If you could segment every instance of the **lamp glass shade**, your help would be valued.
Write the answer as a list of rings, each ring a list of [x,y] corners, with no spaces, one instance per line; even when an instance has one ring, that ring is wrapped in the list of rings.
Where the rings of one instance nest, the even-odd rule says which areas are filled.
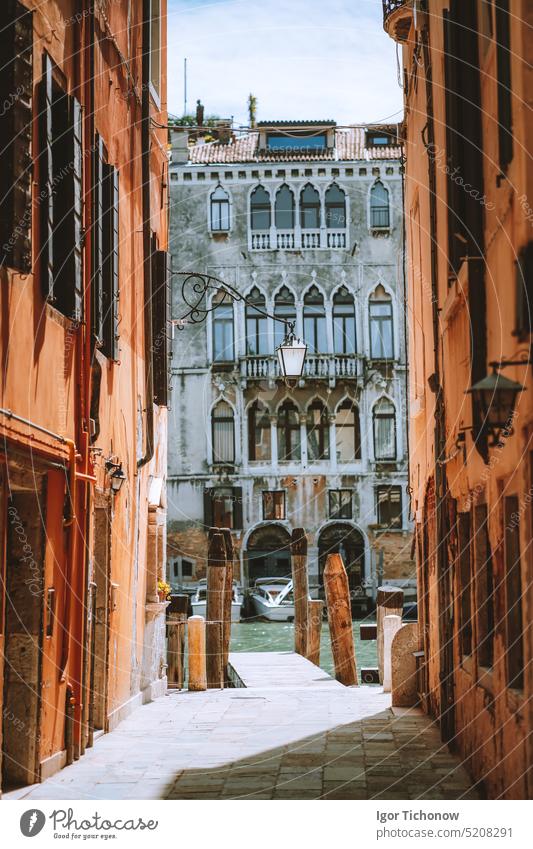
[[[277,353],[280,370],[283,377],[296,378],[302,376],[307,349],[306,344],[296,337],[287,337],[277,349]]]
[[[472,386],[468,392],[472,394],[474,402],[478,407],[483,418],[488,426],[495,429],[501,429],[509,426],[513,414],[517,396],[525,388],[520,384],[507,378],[498,372],[494,372]]]
[[[110,482],[112,490],[117,493],[119,492],[123,484],[126,479],[126,477],[122,468],[118,468],[111,476]]]

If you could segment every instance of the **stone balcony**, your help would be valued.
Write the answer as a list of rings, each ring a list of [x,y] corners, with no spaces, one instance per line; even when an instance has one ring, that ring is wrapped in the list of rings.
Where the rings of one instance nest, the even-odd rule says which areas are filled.
[[[348,231],[345,227],[341,229],[323,227],[314,229],[297,227],[291,230],[283,230],[273,227],[267,230],[255,230],[249,232],[249,249],[253,251],[292,250],[345,250],[348,244]]]
[[[304,367],[303,379],[320,379],[329,380],[333,385],[337,379],[356,379],[362,376],[362,359],[357,355],[345,355],[326,353],[307,355]],[[240,359],[240,367],[241,379],[246,381],[263,380],[270,380],[274,381],[281,378],[277,356],[271,355],[247,356]]]
[[[383,0],[383,16],[384,28],[388,35],[394,40],[398,42],[403,42],[407,40],[409,33],[413,16],[413,0]]]

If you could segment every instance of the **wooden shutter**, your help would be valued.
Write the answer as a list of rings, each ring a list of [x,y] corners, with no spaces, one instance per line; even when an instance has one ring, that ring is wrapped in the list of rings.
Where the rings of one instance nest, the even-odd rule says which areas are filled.
[[[2,119],[2,142],[0,146],[0,262],[27,273],[31,268],[31,190],[32,168],[31,144],[32,122],[32,95],[33,73],[32,64],[33,30],[32,13],[16,0],[7,0],[0,29],[0,53],[3,57],[0,78],[0,115]]]
[[[111,241],[112,245],[111,268],[111,323],[110,331],[112,336],[111,343],[111,355],[114,360],[117,360],[119,355],[119,321],[119,173],[118,169],[113,168],[111,177],[112,181],[112,196],[111,223],[112,237]]]
[[[118,329],[119,319],[118,310],[119,288],[119,264],[118,260],[119,244],[119,173],[117,169],[103,162],[102,168],[103,176],[103,206],[102,227],[103,235],[102,244],[103,248],[102,271],[102,340],[102,350],[105,355],[113,359],[118,359]]]
[[[529,335],[533,332],[533,241],[530,241],[519,253],[516,263],[516,314],[514,335],[523,338]]]
[[[103,342],[103,214],[103,172],[104,158],[103,143],[100,135],[96,134],[93,153],[93,185],[92,189],[93,197],[92,252],[93,265],[92,288],[92,331],[95,342],[101,346]]]
[[[213,490],[207,487],[204,491],[203,502],[204,500],[204,523],[205,527],[209,528],[213,526]]]
[[[170,254],[165,251],[154,251],[153,256],[152,281],[152,345],[154,388],[154,400],[156,404],[166,406],[168,402],[170,335]]]
[[[496,0],[495,5],[496,29],[497,64],[498,114],[499,164],[502,172],[505,173],[513,157],[512,112],[511,87],[510,23],[509,6],[509,0]]]
[[[53,87],[51,59],[45,51],[43,55],[43,74],[39,89],[39,142],[40,146],[39,167],[39,197],[41,214],[40,221],[40,243],[39,248],[41,281],[43,296],[50,301],[54,301],[54,255],[53,251],[54,217],[53,172]]]
[[[242,487],[233,487],[233,530],[241,530],[243,527],[243,491]]]

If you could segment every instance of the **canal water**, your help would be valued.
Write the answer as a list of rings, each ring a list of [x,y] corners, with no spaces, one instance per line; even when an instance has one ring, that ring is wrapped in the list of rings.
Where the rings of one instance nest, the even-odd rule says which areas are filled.
[[[294,651],[294,624],[285,622],[269,622],[256,620],[232,623],[231,636],[231,652],[251,652]],[[376,641],[361,641],[359,634],[360,621],[353,621],[353,627],[355,640],[357,664],[359,676],[362,667],[377,667]],[[321,636],[321,644],[320,667],[334,677],[334,669],[328,624],[324,621]],[[369,624],[369,620],[364,618],[364,624]]]

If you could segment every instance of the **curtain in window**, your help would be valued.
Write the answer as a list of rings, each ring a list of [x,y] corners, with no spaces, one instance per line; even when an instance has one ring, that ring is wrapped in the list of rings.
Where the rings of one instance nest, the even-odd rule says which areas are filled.
[[[316,286],[312,286],[304,297],[304,337],[310,353],[327,352],[326,322],[323,296]]]
[[[215,361],[222,362],[232,361],[234,357],[233,305],[221,303],[213,310],[213,357]]]
[[[354,298],[344,286],[335,295],[333,299],[333,315],[334,349],[335,353],[342,354],[354,354],[356,351],[356,336],[355,309]]]
[[[300,426],[298,410],[292,402],[286,402],[279,408],[277,425],[278,439],[278,459],[281,461],[299,460],[301,456]]]
[[[213,410],[212,422],[213,436],[213,462],[218,463],[233,463],[235,458],[234,441],[234,420],[233,411],[229,404],[224,401],[220,401]]]
[[[307,414],[307,438],[308,460],[313,461],[325,459],[329,459],[329,425],[327,411],[326,407],[319,401],[312,404],[308,409]]]
[[[346,401],[337,409],[336,422],[336,441],[337,459],[341,462],[353,462],[361,458],[361,444],[359,411],[357,406],[352,401]]]
[[[374,455],[376,460],[391,460],[396,458],[396,436],[395,409],[393,404],[386,399],[382,399],[375,405],[373,413],[374,441]]]
[[[385,291],[383,287],[379,286],[369,302],[370,336],[370,351],[372,359],[394,359],[394,354],[393,339],[392,302],[390,297]]]
[[[271,436],[270,417],[267,408],[259,402],[255,402],[249,409],[248,418],[249,454],[249,460],[254,461],[270,461],[271,457]]]

